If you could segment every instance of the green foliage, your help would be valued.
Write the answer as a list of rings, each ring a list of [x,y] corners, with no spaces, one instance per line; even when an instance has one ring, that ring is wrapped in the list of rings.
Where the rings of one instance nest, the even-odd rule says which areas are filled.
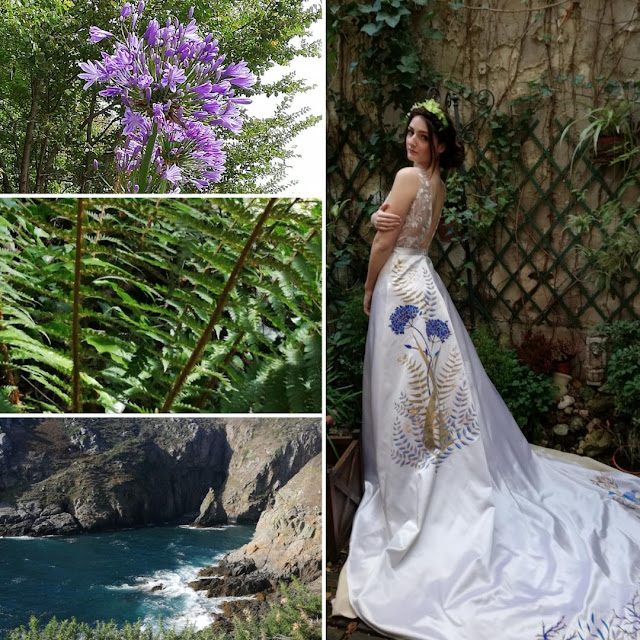
[[[328,322],[327,357],[328,364],[327,375],[327,410],[339,426],[349,425],[359,427],[361,420],[361,403],[363,364],[368,325],[368,318],[363,310],[363,291],[359,286],[347,293],[343,299],[332,300],[331,308],[332,321]]]
[[[523,141],[527,136],[534,111],[539,105],[540,96],[533,94],[525,101],[520,99],[516,115],[508,115],[499,109],[487,114],[488,136],[482,147],[482,153],[477,155],[474,163],[468,168],[463,168],[458,172],[447,177],[447,197],[442,214],[444,222],[452,225],[454,235],[457,240],[471,240],[477,244],[487,241],[489,233],[496,220],[508,218],[518,208],[521,191],[521,150]],[[463,93],[468,90],[461,87]]]
[[[472,331],[472,340],[482,363],[498,392],[523,431],[529,438],[533,435],[538,419],[552,408],[553,402],[552,396],[553,386],[551,380],[547,377],[534,373],[525,366],[520,364],[516,353],[513,349],[503,346],[487,327],[481,326]]]
[[[603,325],[598,330],[598,334],[607,338],[609,357],[607,364],[605,389],[613,394],[617,410],[624,416],[640,425],[640,321],[630,322],[624,320]]]
[[[637,106],[640,96],[640,81],[618,82],[610,79],[605,86],[606,101],[603,106],[589,106],[584,119],[588,122],[581,131],[572,155],[572,168],[577,158],[602,165],[602,172],[613,172],[613,181],[607,186],[608,196],[604,202],[592,210],[588,208],[570,216],[566,227],[579,236],[585,233],[586,239],[577,249],[584,255],[593,271],[595,285],[610,291],[614,285],[624,283],[630,275],[640,270],[640,236],[638,232],[640,205],[638,190],[640,186],[640,113]],[[606,135],[618,134],[620,138],[607,148],[601,140]],[[591,233],[595,227],[601,231],[602,242],[592,242]],[[584,203],[586,195],[586,189],[574,192],[580,204]],[[579,120],[568,123],[562,135],[563,139]],[[606,166],[621,166],[623,171],[609,170]]]
[[[438,83],[439,77],[429,65],[423,63],[421,59],[422,46],[426,39],[437,39],[443,37],[432,25],[436,12],[419,13],[415,11],[426,4],[426,0],[374,0],[372,4],[353,1],[337,3],[330,6],[327,26],[328,52],[335,50],[337,40],[349,41],[350,45],[355,43],[353,59],[349,63],[350,76],[349,81],[357,95],[357,101],[330,90],[328,98],[336,110],[342,131],[357,134],[358,155],[371,171],[383,162],[393,176],[403,160],[398,145],[398,135],[403,125],[399,116],[394,125],[388,119],[389,111],[405,112],[418,98],[423,99],[424,87]],[[328,155],[328,172],[335,168],[337,149],[331,149],[331,139]],[[334,60],[330,53],[328,61],[329,73],[333,71]]]
[[[131,199],[98,199],[86,201],[80,280],[80,373],[85,411],[158,411],[203,334],[267,201],[263,200]],[[320,283],[321,251],[321,205],[318,201],[277,201],[240,269],[201,358],[190,371],[173,409],[179,411],[319,411],[321,404],[321,306]],[[72,318],[77,201],[69,199],[0,201],[0,299],[2,318],[0,345],[6,345],[5,383],[11,387],[10,374],[17,382],[24,411],[66,411],[70,405]]]
[[[5,640],[254,640],[262,638],[266,640],[320,640],[322,636],[321,624],[322,606],[321,597],[310,592],[306,586],[294,581],[291,586],[281,585],[282,599],[279,605],[273,605],[265,616],[257,620],[247,615],[244,619],[237,617],[234,621],[234,630],[228,634],[215,631],[210,627],[199,631],[189,628],[182,631],[177,631],[164,627],[161,620],[157,630],[142,627],[141,623],[118,625],[113,622],[97,622],[93,625],[76,621],[75,619],[60,621],[54,618],[42,627],[36,618],[32,617],[28,626],[23,626],[8,633]]]
[[[295,580],[291,586],[281,585],[282,598],[278,606],[272,606],[268,614],[257,620],[248,616],[244,621],[239,617],[235,617],[233,640],[255,640],[262,637],[268,640],[284,639],[297,640],[320,640],[322,636],[322,606],[321,597],[312,593],[305,587]]]
[[[102,193],[113,191],[114,179],[113,150],[118,140],[118,109],[111,108],[98,96],[96,88],[85,92],[78,77],[78,61],[98,58],[98,47],[86,42],[90,25],[115,28],[122,2],[118,0],[96,0],[90,3],[65,0],[45,0],[41,2],[19,2],[15,0],[0,0],[0,39],[6,44],[0,51],[0,192],[61,192]],[[196,3],[195,16],[202,30],[214,32],[229,60],[245,60],[258,77],[256,95],[281,95],[276,114],[265,119],[247,115],[244,136],[228,145],[228,171],[224,182],[217,184],[217,191],[227,193],[274,193],[283,187],[284,165],[293,154],[289,147],[293,137],[318,120],[306,110],[293,111],[290,99],[308,87],[291,73],[285,80],[266,82],[263,74],[277,64],[286,65],[296,56],[318,56],[321,43],[309,39],[310,26],[321,16],[320,4],[309,4],[299,0],[280,0],[274,3],[251,0],[221,0],[214,3]],[[146,17],[157,16],[162,23],[169,13],[184,21],[193,2],[189,0],[148,0],[145,11]],[[101,163],[97,173],[93,168],[94,158]],[[23,175],[23,162],[28,171]]]
[[[598,334],[606,337],[609,356],[606,367],[606,382],[603,389],[613,394],[616,410],[615,438],[618,447],[624,447],[624,451],[616,455],[616,462],[624,464],[624,468],[635,470],[640,469],[640,321],[619,321],[605,324],[598,328]]]
[[[601,206],[594,210],[570,216],[567,225],[572,232],[578,235],[585,234],[588,239],[593,228],[601,228],[603,238],[601,242],[596,244],[587,241],[583,244],[578,245],[578,251],[585,256],[593,272],[595,285],[609,291],[614,284],[624,282],[628,279],[629,275],[640,270],[640,235],[638,231],[640,204],[640,196],[633,197],[633,190],[637,188],[639,176],[636,165],[636,171],[627,173],[612,196]],[[579,198],[584,196],[579,193]]]

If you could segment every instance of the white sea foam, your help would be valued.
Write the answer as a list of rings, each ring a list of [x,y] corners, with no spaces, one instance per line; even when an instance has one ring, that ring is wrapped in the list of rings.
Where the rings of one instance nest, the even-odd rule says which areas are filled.
[[[149,575],[136,577],[133,584],[127,583],[107,586],[109,590],[126,591],[137,591],[144,594],[148,600],[150,610],[143,619],[143,623],[146,628],[156,628],[158,624],[157,619],[159,612],[154,610],[153,602],[156,598],[160,599],[174,611],[168,615],[164,606],[162,608],[163,625],[178,630],[182,630],[187,627],[192,627],[198,630],[203,629],[215,621],[216,615],[221,612],[220,599],[207,598],[205,593],[196,591],[189,586],[189,582],[198,579],[198,571],[203,567],[191,565],[186,565],[173,570],[158,570]]]
[[[234,528],[238,526],[234,524],[226,524],[224,525],[208,527],[188,525],[179,525],[179,528],[187,529],[197,531],[217,531],[215,530],[221,531],[225,530],[229,528]]]

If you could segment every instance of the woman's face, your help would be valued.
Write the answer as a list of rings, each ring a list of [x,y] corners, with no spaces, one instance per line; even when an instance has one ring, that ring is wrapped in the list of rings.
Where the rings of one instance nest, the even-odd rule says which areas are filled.
[[[408,160],[412,161],[416,165],[426,168],[430,167],[432,163],[432,151],[429,139],[429,131],[427,123],[423,117],[416,115],[411,120],[408,126],[406,137],[406,148]],[[438,144],[437,138],[434,135],[434,139],[439,148],[445,146]]]
[[[408,159],[418,166],[429,167],[431,164],[431,149],[428,126],[424,118],[420,116],[414,116],[409,123],[406,136],[406,147]]]

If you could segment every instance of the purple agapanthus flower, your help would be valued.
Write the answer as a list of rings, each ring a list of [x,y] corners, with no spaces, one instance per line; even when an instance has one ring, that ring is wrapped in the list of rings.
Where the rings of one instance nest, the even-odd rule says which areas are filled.
[[[89,87],[94,83],[99,81],[103,81],[106,75],[106,71],[103,65],[89,61],[90,62],[80,62],[79,65],[84,72],[77,75],[80,78],[87,81],[83,88],[85,89]]]
[[[89,30],[89,37],[88,41],[93,44],[101,41],[106,38],[110,37],[114,37],[114,34],[108,31],[106,31],[92,25]]]
[[[217,138],[216,127],[222,127],[236,134],[241,132],[243,121],[238,105],[249,104],[251,100],[235,91],[249,89],[256,80],[244,61],[227,63],[212,33],[203,37],[199,32],[191,8],[187,25],[169,17],[163,24],[152,18],[146,26],[138,26],[144,7],[143,1],[135,7],[131,2],[125,2],[120,13],[123,37],[117,39],[112,33],[96,27],[90,27],[90,42],[99,42],[107,38],[115,38],[112,52],[102,51],[100,60],[78,63],[83,71],[78,76],[86,81],[84,89],[96,83],[104,87],[99,93],[102,97],[116,99],[125,106],[122,122],[124,141],[115,153],[117,169],[122,173],[121,182],[131,191],[137,189],[144,192],[158,188],[160,181],[167,180],[175,191],[185,184],[202,190],[220,179],[224,171],[225,155]],[[142,160],[149,145],[153,145],[147,176],[144,172]]]
[[[413,305],[406,305],[397,307],[390,317],[390,327],[396,335],[404,334],[405,327],[419,314],[419,310],[417,306]]]

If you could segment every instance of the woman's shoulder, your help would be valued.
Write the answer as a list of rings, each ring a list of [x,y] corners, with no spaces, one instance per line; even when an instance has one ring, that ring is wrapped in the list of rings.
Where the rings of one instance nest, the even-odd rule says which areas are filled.
[[[413,190],[417,191],[420,180],[420,170],[415,167],[404,167],[397,172],[394,181],[394,187]]]
[[[408,166],[400,169],[396,174],[396,179],[411,180],[419,179],[421,173],[420,169],[414,166]]]

